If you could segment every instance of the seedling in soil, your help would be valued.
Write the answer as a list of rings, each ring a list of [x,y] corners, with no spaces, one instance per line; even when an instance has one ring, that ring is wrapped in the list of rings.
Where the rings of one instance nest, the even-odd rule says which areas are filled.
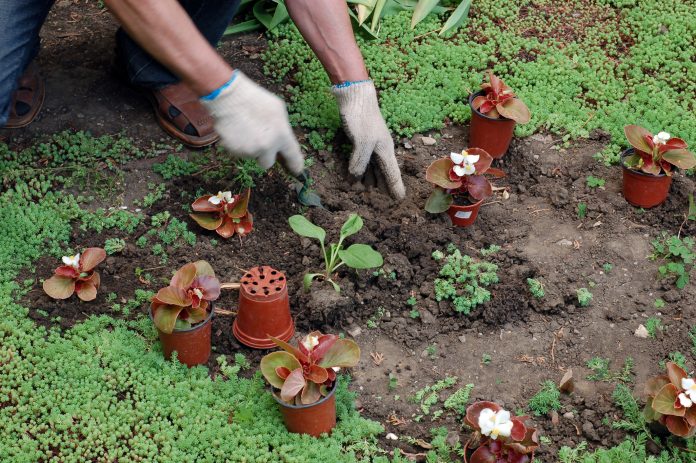
[[[605,359],[600,357],[595,357],[586,362],[587,367],[594,372],[586,377],[587,379],[593,381],[600,381],[611,382],[615,381],[628,382],[632,382],[632,372],[634,364],[634,360],[630,357],[627,357],[620,372],[612,372],[609,368],[610,363],[609,359]]]
[[[539,280],[531,278],[527,278],[527,282],[530,291],[533,296],[538,299],[542,299],[545,295],[544,286]]]
[[[651,338],[655,338],[658,331],[662,331],[663,328],[661,324],[661,320],[656,317],[649,317],[645,323],[645,327],[648,333]]]
[[[465,423],[480,435],[478,443],[474,437],[468,444],[469,450],[475,450],[468,460],[471,463],[498,462],[528,462],[539,445],[539,442],[536,429],[525,425],[527,417],[523,416],[512,417],[510,413],[495,403],[482,401],[470,405],[466,411]]]
[[[671,137],[670,133],[662,132],[654,135],[642,127],[635,125],[624,126],[624,132],[629,142],[635,149],[635,153],[625,158],[624,163],[626,167],[656,176],[662,173],[670,176],[673,168],[690,169],[696,166],[696,156],[687,150],[687,144],[681,138]]]
[[[343,265],[355,269],[367,269],[379,267],[383,265],[382,255],[367,244],[353,244],[344,250],[343,245],[345,239],[361,230],[363,226],[363,222],[360,216],[352,213],[341,228],[338,244],[330,243],[327,250],[325,243],[326,231],[322,228],[315,225],[301,215],[295,215],[289,218],[289,223],[294,232],[301,236],[319,240],[325,265],[325,272],[305,274],[303,281],[305,292],[309,290],[314,279],[321,279],[331,283],[336,292],[340,292],[340,286],[332,279],[335,272]]]
[[[612,396],[615,404],[623,410],[623,419],[611,423],[612,428],[619,429],[635,433],[646,432],[646,423],[645,418],[639,406],[628,387],[622,384],[617,384]]]
[[[664,308],[666,305],[665,301],[663,299],[659,298],[656,298],[654,302],[654,307],[660,309],[660,308]]]
[[[466,409],[470,399],[470,394],[474,387],[474,384],[468,384],[462,388],[461,388],[456,391],[445,400],[444,404],[444,408],[452,411],[461,416],[466,413]]]
[[[593,297],[592,293],[586,288],[580,288],[576,291],[578,302],[581,307],[586,307],[590,305]]]
[[[501,246],[493,244],[494,245],[491,245],[487,248],[482,248],[480,252],[483,257],[487,257],[491,255],[496,253],[502,249]]]
[[[666,364],[667,374],[650,378],[646,383],[645,392],[648,396],[644,413],[647,422],[658,422],[666,427],[672,434],[682,437],[692,437],[696,432],[696,381],[688,376],[685,370],[674,362],[670,362]]]
[[[586,180],[587,186],[590,188],[599,188],[604,187],[605,183],[604,179],[592,176],[588,176]]]
[[[314,331],[303,338],[297,347],[292,346],[283,341],[276,338],[271,338],[283,351],[273,352],[263,357],[260,364],[261,373],[271,385],[278,390],[280,399],[289,404],[304,405],[315,403],[328,394],[337,378],[336,373],[340,368],[349,368],[354,366],[358,363],[360,356],[360,349],[354,341],[347,339],[340,339],[335,335],[325,335],[318,331]]]
[[[398,379],[395,374],[390,372],[388,378],[389,379],[388,386],[389,391],[394,391],[398,386]]]
[[[216,195],[205,195],[197,199],[191,206],[195,212],[190,215],[200,226],[207,230],[213,230],[223,238],[229,238],[236,234],[241,238],[251,232],[253,227],[253,218],[248,209],[250,194],[250,188],[242,194],[232,196],[230,191],[220,192]]]
[[[421,317],[421,313],[416,309],[414,309],[409,312],[409,314],[410,318],[415,319],[417,319]]]
[[[693,237],[684,237],[683,239],[678,236],[669,236],[663,232],[661,238],[653,240],[652,244],[654,251],[650,258],[653,260],[661,259],[664,263],[658,267],[659,274],[663,277],[670,276],[676,278],[675,284],[679,289],[683,289],[689,282],[689,273],[693,269],[696,258],[696,250],[694,249],[696,242]]]
[[[577,206],[577,215],[579,219],[583,219],[586,217],[587,213],[587,204],[583,202],[579,202]]]
[[[492,358],[490,354],[485,353],[482,355],[482,359],[481,362],[483,365],[487,365],[491,364],[492,360]]]
[[[420,409],[424,415],[429,415],[432,406],[436,404],[439,400],[439,393],[443,390],[452,387],[457,382],[458,378],[447,376],[447,377],[431,385],[425,387],[417,392],[411,400],[417,404],[420,404]]]
[[[530,399],[528,406],[535,416],[540,416],[545,415],[552,411],[557,411],[561,409],[560,396],[560,392],[556,385],[553,381],[548,380],[542,383],[542,389]]]
[[[672,362],[676,364],[681,368],[686,369],[686,364],[687,360],[684,354],[678,351],[670,352],[667,359],[660,361],[660,366],[665,369],[667,362]]]
[[[186,264],[175,273],[167,287],[160,289],[151,302],[151,310],[155,326],[164,333],[171,333],[176,329],[187,329],[207,319],[210,302],[216,300],[220,294],[220,283],[210,265],[205,261],[201,260],[194,263]]]
[[[425,351],[430,359],[435,359],[437,356],[437,348],[435,344],[433,344],[427,346]]]
[[[489,81],[481,85],[485,95],[474,98],[472,102],[472,106],[481,113],[489,117],[497,119],[502,117],[503,118],[511,119],[520,124],[525,124],[530,121],[531,115],[529,109],[515,94],[502,80],[489,71]]]
[[[379,321],[383,318],[385,314],[385,310],[384,307],[379,306],[376,310],[374,314],[372,315],[370,319],[368,319],[366,323],[368,328],[373,329],[377,328],[379,324]]]
[[[106,253],[104,249],[95,247],[85,249],[82,254],[77,254],[73,256],[63,256],[62,261],[64,265],[57,268],[53,276],[43,283],[43,288],[47,295],[54,299],[66,299],[76,293],[79,298],[84,301],[91,301],[95,299],[100,285],[100,274],[93,269],[106,258]]]
[[[104,249],[107,255],[112,255],[121,252],[125,249],[126,245],[125,241],[120,238],[110,238],[105,241]]]
[[[605,274],[609,274],[612,270],[613,269],[613,265],[610,263],[605,263],[603,266],[603,272],[604,270]]]
[[[379,277],[381,276],[388,280],[393,281],[397,280],[397,276],[395,271],[391,271],[388,275],[384,270],[384,269],[380,268],[379,270],[373,272],[373,276],[375,277]]]
[[[490,300],[491,294],[485,287],[498,282],[497,265],[486,262],[475,262],[469,255],[463,255],[456,247],[447,257],[439,273],[439,277],[434,282],[436,300],[440,301],[450,299],[453,303],[455,311],[465,314],[469,314],[473,308]]]
[[[433,260],[438,261],[442,260],[445,256],[445,255],[442,251],[438,250],[434,251],[433,250],[432,256]]]
[[[411,296],[407,299],[406,304],[413,307],[414,306],[417,304],[417,300],[416,300],[415,296]]]

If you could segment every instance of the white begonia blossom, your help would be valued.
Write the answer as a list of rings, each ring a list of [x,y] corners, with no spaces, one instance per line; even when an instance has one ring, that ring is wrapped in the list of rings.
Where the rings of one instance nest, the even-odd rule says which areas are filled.
[[[503,410],[496,412],[489,408],[485,408],[481,412],[479,416],[478,424],[481,429],[481,433],[495,440],[500,436],[505,437],[509,437],[513,427],[513,423],[510,419],[510,412]]]
[[[80,253],[77,254],[73,256],[64,256],[62,257],[62,261],[65,265],[70,266],[76,269],[79,269]]]
[[[307,335],[302,342],[303,345],[308,351],[312,351],[318,344],[318,336],[315,336]]]
[[[681,386],[685,393],[690,399],[692,401],[696,401],[696,381],[691,378],[682,378],[681,382]]]
[[[203,298],[203,294],[201,290],[199,288],[195,288],[194,287],[193,292],[197,297],[201,299]]]
[[[453,169],[456,175],[460,177],[474,174],[476,170],[475,163],[479,161],[480,157],[479,155],[469,155],[467,151],[465,150],[460,153],[456,153],[452,152],[450,158],[455,165],[454,165]]]
[[[657,145],[662,145],[666,143],[671,137],[672,136],[668,133],[663,131],[656,134],[658,135],[653,136],[653,143]]]
[[[693,404],[693,402],[685,393],[681,393],[678,395],[678,399],[681,405],[686,408],[690,408]]]
[[[233,201],[233,197],[231,192],[229,191],[225,191],[227,192],[218,192],[218,194],[214,196],[211,196],[208,200],[211,204],[218,205],[223,202],[228,203],[232,203]]]

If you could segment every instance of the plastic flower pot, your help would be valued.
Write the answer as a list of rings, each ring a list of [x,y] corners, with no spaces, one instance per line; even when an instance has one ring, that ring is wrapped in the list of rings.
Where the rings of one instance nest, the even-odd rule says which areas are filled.
[[[484,200],[479,200],[478,202],[468,205],[460,205],[452,204],[447,211],[453,225],[461,227],[467,227],[473,224],[477,217],[480,208]]]
[[[667,175],[663,172],[656,176],[637,170],[626,167],[623,161],[624,158],[633,154],[634,149],[632,148],[625,151],[622,155],[623,181],[623,194],[625,198],[631,205],[643,208],[651,208],[662,204],[667,198],[673,177]]]
[[[337,380],[334,384],[328,395],[317,402],[307,405],[292,405],[281,400],[275,393],[271,393],[279,406],[286,427],[289,432],[302,434],[306,434],[317,437],[324,433],[329,434],[336,425],[336,416],[335,393]]]
[[[170,359],[174,351],[176,351],[179,362],[190,367],[207,363],[211,352],[211,337],[212,321],[214,310],[213,303],[210,302],[208,317],[202,322],[188,329],[176,329],[170,334],[162,332],[158,329],[159,336],[163,349],[165,358]],[[151,319],[154,319],[151,309],[149,313]]]
[[[493,118],[485,115],[473,108],[472,101],[478,96],[484,95],[484,91],[480,91],[470,95],[469,102],[471,113],[469,140],[469,147],[474,147],[483,149],[494,158],[498,159],[502,157],[507,151],[511,142],[516,122],[513,120],[505,118]]]
[[[285,274],[268,266],[254,267],[242,277],[240,285],[238,314],[233,324],[233,335],[242,343],[252,348],[265,349],[276,347],[269,335],[285,341],[290,340],[294,333],[294,324],[290,314],[289,301]]]

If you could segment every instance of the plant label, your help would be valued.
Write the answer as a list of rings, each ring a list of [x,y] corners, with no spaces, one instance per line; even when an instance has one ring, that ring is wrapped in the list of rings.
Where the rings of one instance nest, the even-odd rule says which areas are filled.
[[[471,211],[458,211],[455,213],[455,217],[461,219],[468,219],[471,217],[472,213]]]

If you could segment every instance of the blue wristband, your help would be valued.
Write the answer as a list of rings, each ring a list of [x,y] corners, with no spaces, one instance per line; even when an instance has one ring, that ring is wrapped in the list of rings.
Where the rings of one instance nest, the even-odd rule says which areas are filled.
[[[372,81],[368,79],[367,80],[353,81],[345,81],[340,83],[333,86],[333,88],[337,89],[350,87],[352,85],[370,82]]]
[[[230,79],[220,87],[208,94],[199,98],[202,100],[207,101],[211,101],[215,99],[221,92],[232,84],[235,80],[238,74],[238,70],[234,70],[232,75]]]

